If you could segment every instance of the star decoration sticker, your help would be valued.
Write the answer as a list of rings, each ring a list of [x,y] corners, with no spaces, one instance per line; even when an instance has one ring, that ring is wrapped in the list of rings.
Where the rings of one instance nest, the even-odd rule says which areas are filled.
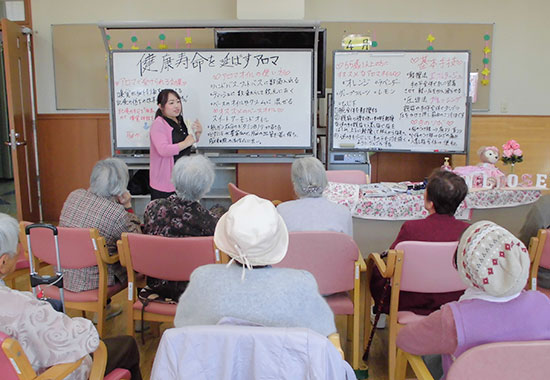
[[[430,43],[434,43],[433,42],[435,39],[435,37],[430,33],[427,38],[427,42],[428,40]]]
[[[483,86],[487,86],[489,84],[489,80],[488,79],[485,79],[481,80],[481,83]]]
[[[486,46],[483,50],[483,51],[485,54],[489,54],[491,51],[491,49],[490,48]]]
[[[481,72],[484,76],[488,76],[490,72],[491,71],[487,68],[484,68]]]

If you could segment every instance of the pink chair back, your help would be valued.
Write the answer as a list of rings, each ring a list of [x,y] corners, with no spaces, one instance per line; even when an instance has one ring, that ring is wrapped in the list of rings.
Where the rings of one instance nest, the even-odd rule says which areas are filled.
[[[547,229],[545,244],[544,244],[541,257],[539,266],[543,267],[547,269],[550,269],[550,229]]]
[[[453,264],[453,257],[457,248],[458,242],[431,242],[405,241],[397,244],[396,249],[403,250],[404,255],[400,285],[400,290],[405,291],[428,293],[439,293],[463,290],[466,288]]]
[[[178,238],[157,236],[141,234],[127,233],[130,254],[134,271],[145,275],[172,281],[188,281],[193,270],[200,266],[210,264],[216,263],[216,255],[214,249],[212,236],[202,237],[190,237]]]
[[[4,380],[19,380],[19,377],[12,364],[10,360],[3,350],[0,350],[0,368],[1,378]],[[0,348],[6,339],[11,337],[2,332],[0,332]]]
[[[250,194],[250,193],[244,191],[240,189],[235,185],[232,183],[228,183],[228,188],[232,203],[236,202],[243,197]]]
[[[347,291],[354,288],[354,278],[355,263],[358,259],[359,250],[352,237],[344,233],[328,231],[289,232],[289,246],[285,258],[274,267],[291,268],[305,270],[311,273],[317,281],[320,293],[324,295]]]
[[[98,265],[94,247],[100,243],[92,239],[90,234],[92,229],[88,228],[79,228],[57,227],[58,231],[58,237],[61,265],[62,269],[78,269]],[[49,264],[57,265],[54,235],[50,229],[42,228],[35,228],[30,230],[31,251],[34,256]]]
[[[326,172],[327,178],[329,182],[334,182],[352,184],[367,184],[367,177],[366,173],[360,170],[327,170]]]
[[[489,379],[508,380],[526,379],[535,380],[541,380],[550,378],[550,341],[530,341],[526,342],[508,342],[484,344],[470,349],[458,357],[451,366],[446,377],[447,380],[485,380]]]

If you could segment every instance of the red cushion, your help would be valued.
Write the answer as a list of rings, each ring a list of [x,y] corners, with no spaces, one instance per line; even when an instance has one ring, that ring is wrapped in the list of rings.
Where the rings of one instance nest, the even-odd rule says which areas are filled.
[[[349,296],[347,292],[339,293],[324,297],[327,302],[335,315],[349,315],[353,314],[354,310],[353,303]]]
[[[64,289],[64,295],[65,301],[72,302],[94,302],[98,301],[98,289],[91,290],[79,292],[72,292]],[[107,294],[107,298],[109,298],[116,294],[125,288],[128,284],[115,283],[115,285],[108,287]],[[60,299],[59,292],[59,287],[51,286],[45,289],[45,293],[46,297],[57,299]]]
[[[23,255],[20,255],[16,263],[15,270],[24,269],[30,268],[29,260]]]
[[[108,374],[104,376],[103,380],[123,380],[121,379],[129,380],[131,379],[131,375],[129,371],[125,369],[117,368],[112,371]]]
[[[176,312],[177,304],[170,304],[152,301],[145,307],[145,312],[149,312],[157,314],[175,316]],[[139,300],[133,304],[133,309],[141,311],[143,305]]]

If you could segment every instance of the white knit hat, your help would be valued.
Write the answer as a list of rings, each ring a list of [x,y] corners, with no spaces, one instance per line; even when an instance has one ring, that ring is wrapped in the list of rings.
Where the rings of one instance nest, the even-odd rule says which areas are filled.
[[[232,258],[246,266],[261,266],[279,263],[286,255],[289,239],[286,225],[274,206],[271,202],[253,195],[247,195],[232,205],[227,212],[220,219],[216,226],[214,238],[215,245]]]
[[[480,221],[470,226],[464,233],[459,243],[457,253],[457,264],[459,275],[467,286],[477,288],[494,297],[505,297],[514,295],[520,292],[525,286],[528,278],[530,266],[530,260],[528,252],[523,243],[507,230],[490,221]]]

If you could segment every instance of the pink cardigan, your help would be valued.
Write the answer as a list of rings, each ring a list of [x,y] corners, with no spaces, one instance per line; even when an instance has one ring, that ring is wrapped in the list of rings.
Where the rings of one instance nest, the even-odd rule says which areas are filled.
[[[157,117],[152,124],[150,132],[150,186],[157,190],[165,192],[171,192],[176,191],[171,181],[172,170],[174,165],[174,156],[178,154],[180,150],[178,144],[172,144],[172,134],[173,128],[161,117]]]

